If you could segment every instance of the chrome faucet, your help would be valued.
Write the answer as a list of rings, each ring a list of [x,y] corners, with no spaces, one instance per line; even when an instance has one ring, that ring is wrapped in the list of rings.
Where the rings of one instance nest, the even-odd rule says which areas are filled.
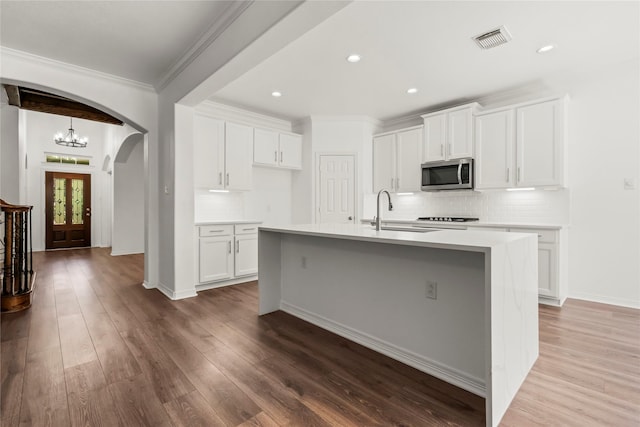
[[[383,189],[378,192],[377,199],[377,214],[374,220],[375,220],[376,231],[379,231],[381,227],[380,201],[380,197],[382,193],[386,193],[388,200],[389,204],[388,205],[388,210],[391,211],[393,210],[393,206],[392,204],[390,195],[388,191]]]

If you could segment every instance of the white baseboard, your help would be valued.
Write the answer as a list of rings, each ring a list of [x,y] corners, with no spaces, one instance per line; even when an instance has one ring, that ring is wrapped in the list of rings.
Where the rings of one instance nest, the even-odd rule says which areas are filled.
[[[255,275],[253,276],[247,276],[224,281],[201,284],[196,285],[195,288],[197,292],[228,286],[243,283],[257,280],[259,276]]]
[[[569,298],[577,299],[582,300],[599,303],[614,305],[618,306],[631,308],[640,309],[640,301],[636,300],[631,300],[623,298],[618,298],[605,296],[586,293],[578,292],[573,292],[569,294]]]
[[[146,281],[143,281],[142,286],[146,289],[155,289],[156,287],[156,286],[151,284]]]
[[[394,345],[321,316],[282,301],[280,305],[281,310],[292,315],[364,346],[449,383],[482,397],[486,397],[486,388],[484,380],[470,375],[448,366]]]
[[[113,256],[131,255],[144,253],[144,251],[135,251],[131,252],[123,251],[114,251],[112,250],[110,255]]]
[[[195,289],[191,289],[175,292],[165,285],[159,282],[158,285],[154,287],[161,292],[167,297],[172,300],[178,300],[197,296],[197,293]],[[144,283],[142,285],[146,287]]]

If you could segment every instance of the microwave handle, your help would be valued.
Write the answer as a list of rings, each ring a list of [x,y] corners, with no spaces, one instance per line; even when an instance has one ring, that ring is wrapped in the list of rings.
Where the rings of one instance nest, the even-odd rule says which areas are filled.
[[[458,184],[462,185],[462,174],[461,176],[462,170],[462,162],[460,162],[458,166],[457,176],[458,180]]]

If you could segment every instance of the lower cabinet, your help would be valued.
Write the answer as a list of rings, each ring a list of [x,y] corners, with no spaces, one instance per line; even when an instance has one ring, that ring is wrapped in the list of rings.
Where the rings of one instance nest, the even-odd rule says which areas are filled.
[[[199,255],[199,262],[198,267],[200,284],[205,284],[213,282],[233,281],[237,278],[256,275],[258,271],[258,223],[240,224],[211,225],[199,226],[199,239],[198,243]],[[217,283],[223,286],[224,283]]]

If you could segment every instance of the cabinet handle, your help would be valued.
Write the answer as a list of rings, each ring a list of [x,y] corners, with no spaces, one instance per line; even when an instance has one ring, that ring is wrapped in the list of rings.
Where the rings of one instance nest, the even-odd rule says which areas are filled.
[[[521,180],[520,167],[518,167],[517,170],[517,182],[520,182]]]
[[[240,241],[238,240],[236,240],[236,253],[239,253],[240,251]]]
[[[222,172],[219,172],[219,185],[222,185]]]
[[[399,187],[400,189],[399,178],[396,178],[396,188],[398,191]]]
[[[509,168],[506,168],[506,182],[509,183],[509,172],[510,172]]]
[[[451,156],[452,151],[451,144],[452,143],[448,143],[447,146],[448,156]]]
[[[243,231],[251,231],[255,230],[255,228],[243,228]]]
[[[282,163],[283,159],[283,153],[284,152],[280,151],[280,163]]]
[[[209,233],[218,233],[223,232],[223,230],[209,230]]]
[[[228,187],[229,183],[229,173],[226,173],[226,184]]]
[[[391,182],[390,186],[392,190],[394,187],[394,178],[391,178]]]
[[[228,253],[231,254],[231,241],[228,241]]]
[[[277,150],[275,151],[274,152],[274,161],[277,162],[278,160],[278,154]]]

